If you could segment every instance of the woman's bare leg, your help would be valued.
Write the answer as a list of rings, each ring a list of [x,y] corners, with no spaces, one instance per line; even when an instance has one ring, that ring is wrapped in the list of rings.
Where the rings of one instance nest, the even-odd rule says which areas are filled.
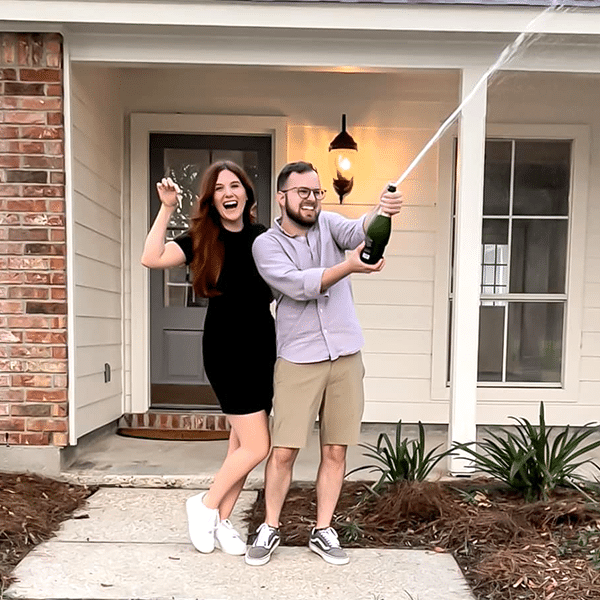
[[[270,439],[268,425],[268,418],[264,410],[247,415],[227,415],[234,438],[230,443],[228,453],[222,466],[215,476],[213,484],[202,500],[208,508],[219,508],[220,518],[227,518],[231,512],[248,474],[256,466],[268,455],[270,447]]]
[[[220,519],[228,519],[231,514],[244,485],[246,477],[244,477],[235,484],[223,499],[218,508],[219,508]],[[235,430],[231,429],[230,433],[228,450],[227,457],[240,447],[240,442]]]

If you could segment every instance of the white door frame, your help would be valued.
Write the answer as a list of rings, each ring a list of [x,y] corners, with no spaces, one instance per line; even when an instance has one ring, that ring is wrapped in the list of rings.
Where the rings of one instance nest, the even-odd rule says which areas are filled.
[[[140,262],[145,239],[149,228],[149,133],[189,133],[213,135],[270,135],[272,139],[272,189],[275,189],[276,173],[287,161],[287,118],[279,116],[241,116],[132,113],[131,118],[130,151],[131,176],[130,181],[130,263],[131,267],[130,288],[131,305],[130,309],[131,321],[130,338],[126,342],[130,349],[131,404],[125,408],[127,412],[142,413],[149,409],[150,398],[149,272]],[[274,196],[271,200],[271,214],[276,215]]]

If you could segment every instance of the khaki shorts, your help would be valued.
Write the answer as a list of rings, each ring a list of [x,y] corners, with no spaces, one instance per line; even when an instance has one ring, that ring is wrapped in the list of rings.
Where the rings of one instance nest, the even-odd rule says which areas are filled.
[[[363,387],[364,367],[360,351],[354,354],[340,357],[334,361],[325,361],[314,363],[293,363],[278,357],[275,367],[272,431],[272,444],[277,447],[300,448],[306,446],[318,414],[319,418],[321,445],[353,445],[359,442],[360,429],[364,405],[364,391]]]

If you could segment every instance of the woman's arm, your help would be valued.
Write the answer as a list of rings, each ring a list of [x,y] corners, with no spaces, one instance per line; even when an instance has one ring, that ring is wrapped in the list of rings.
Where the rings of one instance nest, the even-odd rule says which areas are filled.
[[[178,266],[185,264],[185,255],[179,244],[172,242],[165,243],[166,232],[171,216],[177,205],[177,195],[180,191],[179,187],[169,177],[156,184],[161,203],[161,207],[147,236],[141,260],[142,264],[149,268],[166,268]]]

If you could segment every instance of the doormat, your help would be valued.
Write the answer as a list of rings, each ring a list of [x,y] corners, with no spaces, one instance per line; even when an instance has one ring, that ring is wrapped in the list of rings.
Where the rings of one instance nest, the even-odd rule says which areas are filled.
[[[203,441],[226,440],[229,438],[229,431],[201,430],[167,429],[129,428],[117,428],[117,434],[126,437],[145,439],[172,441]]]

